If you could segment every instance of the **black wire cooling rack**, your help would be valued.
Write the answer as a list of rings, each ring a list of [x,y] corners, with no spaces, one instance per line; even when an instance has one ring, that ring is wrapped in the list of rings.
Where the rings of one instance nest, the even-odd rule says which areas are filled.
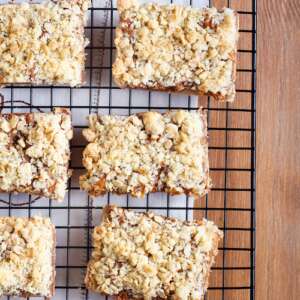
[[[256,101],[256,2],[249,0],[215,0],[208,3],[220,8],[227,6],[237,10],[240,22],[240,39],[238,52],[237,93],[236,101],[232,104],[220,103],[206,97],[201,98],[144,91],[118,89],[113,82],[111,71],[115,48],[113,42],[114,30],[118,20],[115,1],[107,0],[94,0],[89,12],[89,22],[85,31],[91,42],[87,49],[87,59],[86,68],[87,84],[80,88],[34,86],[10,86],[0,90],[7,102],[3,111],[8,112],[19,112],[34,111],[38,108],[46,112],[56,106],[64,106],[71,109],[75,131],[75,137],[72,142],[72,157],[71,168],[75,171],[69,182],[69,191],[64,202],[60,203],[42,198],[37,201],[26,195],[0,195],[6,203],[0,203],[0,215],[27,216],[38,215],[49,216],[56,225],[57,232],[56,291],[55,299],[99,299],[100,296],[91,293],[85,289],[83,280],[87,262],[90,256],[91,246],[91,235],[93,226],[99,223],[102,207],[108,203],[112,203],[142,211],[149,209],[158,213],[185,219],[189,219],[205,217],[214,221],[224,232],[224,238],[210,280],[210,286],[205,299],[226,299],[235,300],[254,299],[255,259],[255,123]],[[196,110],[200,104],[207,111],[210,142],[210,156],[211,174],[214,184],[212,191],[204,199],[194,201],[191,197],[172,197],[162,194],[149,195],[143,199],[133,199],[129,196],[117,196],[109,195],[92,199],[79,189],[78,178],[83,171],[81,163],[81,153],[86,143],[81,135],[81,131],[87,124],[86,117],[90,113],[130,114],[151,109],[162,111],[181,108],[191,110]],[[206,1],[180,1],[184,4],[201,5]],[[15,100],[26,101],[27,105]],[[25,205],[18,205],[25,201]]]

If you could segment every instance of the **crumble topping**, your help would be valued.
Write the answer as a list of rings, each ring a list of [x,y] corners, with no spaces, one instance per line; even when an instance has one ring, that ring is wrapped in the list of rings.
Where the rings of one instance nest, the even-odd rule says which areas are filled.
[[[238,22],[237,17],[233,10],[226,8],[218,12],[216,8],[205,8],[199,9],[174,5],[143,4],[139,6],[133,1],[119,1],[120,23],[117,29],[115,42],[117,50],[117,57],[112,69],[116,83],[122,87],[141,88],[175,91],[187,91],[194,94],[211,95],[220,100],[233,101],[235,94],[235,67],[238,33]]]
[[[0,84],[18,83],[49,84],[66,84],[72,86],[83,84],[83,80],[85,56],[84,49],[87,44],[87,41],[84,36],[84,26],[86,22],[86,18],[85,13],[88,8],[89,0],[80,0],[78,1],[56,1],[59,3],[49,2],[41,4],[29,4],[25,2],[18,4],[12,4],[0,5]]]
[[[127,117],[117,116],[104,116],[90,115],[89,120],[89,128],[82,131],[89,143],[83,153],[83,164],[88,173],[80,177],[80,185],[82,189],[88,191],[91,195],[96,196],[109,192],[120,194],[129,193],[134,196],[141,197],[150,192],[163,191],[172,194],[179,194],[183,193],[198,196],[205,194],[210,186],[207,137],[206,115],[200,111],[194,112],[180,110],[160,114],[156,112],[147,112]]]
[[[119,295],[123,293],[127,294],[128,298],[149,299],[202,299],[207,288],[210,269],[217,254],[217,244],[223,233],[211,222],[206,220],[191,222],[183,222],[175,219],[156,215],[150,212],[144,213],[138,213],[113,206],[108,206],[102,224],[94,228],[93,239],[94,248],[85,279],[87,287],[97,292],[109,295]]]
[[[56,108],[54,112],[46,113],[6,114],[0,115],[0,192],[27,192],[31,194],[43,196],[59,200],[63,200],[66,191],[68,178],[69,178],[68,165],[70,157],[70,150],[69,141],[72,137],[72,133],[71,119],[69,110]]]
[[[25,294],[36,295],[48,297],[52,296],[52,286],[54,283],[55,268],[54,270],[55,229],[48,218],[35,217],[29,219],[25,218],[5,217],[0,217],[0,296],[9,295],[21,296]]]

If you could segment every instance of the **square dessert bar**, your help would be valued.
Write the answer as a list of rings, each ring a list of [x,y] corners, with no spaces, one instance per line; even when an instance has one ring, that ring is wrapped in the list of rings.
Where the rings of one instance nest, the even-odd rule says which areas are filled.
[[[40,296],[49,298],[54,294],[55,284],[55,228],[48,218],[35,217],[31,218],[0,217],[0,296],[16,296],[23,297]]]
[[[211,222],[206,220],[190,222],[156,215],[150,212],[140,213],[111,206],[105,208],[102,224],[94,228],[93,239],[94,248],[88,267],[85,282],[88,289],[107,295],[115,295],[121,298],[152,299],[202,299],[207,289],[210,270],[218,251],[218,243],[222,236],[222,232]]]
[[[0,192],[27,193],[59,200],[63,200],[67,186],[69,175],[68,167],[70,156],[70,149],[69,142],[73,133],[71,123],[70,111],[66,109],[57,108],[52,112],[44,113],[4,114],[0,115]]]
[[[31,84],[64,85],[76,86],[84,83],[85,54],[84,49],[87,44],[87,41],[84,36],[84,26],[86,22],[85,12],[87,11],[89,4],[89,0],[75,0],[67,1],[59,0],[57,1],[50,1],[40,4],[30,4],[26,3],[18,4],[10,4],[0,5],[0,85],[13,84]]]
[[[197,196],[201,196],[207,193],[210,186],[208,154],[207,132],[206,115],[201,110],[192,112],[180,110],[170,111],[163,114],[155,112],[145,112],[127,117],[119,116],[104,116],[90,115],[89,120],[89,128],[84,130],[83,134],[89,143],[83,153],[83,164],[87,171],[80,179],[81,188],[94,197],[109,192],[120,194],[129,193],[134,196],[141,197],[150,192],[166,192],[172,195],[179,194],[185,194]]]
[[[236,58],[238,34],[238,20],[236,14],[233,10],[226,8],[218,12],[216,8],[205,8],[199,9],[174,5],[143,4],[139,5],[133,0],[119,0],[118,5],[120,16],[120,23],[117,28],[115,41],[117,52],[116,58],[113,68],[114,81],[121,87],[139,88],[173,92],[183,92],[187,94],[207,95],[219,100],[233,101],[235,96]]]

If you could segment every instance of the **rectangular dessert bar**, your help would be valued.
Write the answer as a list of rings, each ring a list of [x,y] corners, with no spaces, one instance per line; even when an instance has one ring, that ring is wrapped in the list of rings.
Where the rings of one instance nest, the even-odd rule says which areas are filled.
[[[145,112],[127,117],[119,116],[104,116],[90,115],[89,120],[89,128],[84,130],[83,134],[89,143],[83,153],[83,164],[87,171],[80,179],[81,188],[94,197],[109,192],[120,194],[129,193],[134,196],[141,197],[150,192],[166,192],[173,195],[178,194],[185,194],[197,196],[201,196],[207,193],[210,186],[208,154],[207,132],[206,115],[201,110],[192,112],[177,110],[162,114],[155,112]]]
[[[66,109],[57,108],[52,112],[44,113],[4,114],[0,115],[0,192],[29,193],[35,195],[48,197],[54,199],[63,200],[65,195],[69,173],[68,168],[70,157],[70,150],[69,141],[72,137],[73,132],[72,129],[70,111]]]
[[[48,218],[35,217],[31,218],[0,217],[0,296],[14,296],[25,297],[38,296],[50,298],[54,294],[55,284],[55,228]]]
[[[94,249],[88,265],[85,281],[87,288],[99,293],[117,296],[123,299],[192,299],[199,300],[203,298],[208,286],[208,281],[210,270],[218,251],[218,243],[222,236],[222,232],[211,222],[206,220],[190,222],[156,215],[150,212],[140,213],[108,205],[105,209],[103,220],[100,226],[95,227],[93,235],[93,243]]]
[[[84,26],[86,22],[86,14],[89,4],[89,0],[73,0],[69,1],[60,0],[56,1],[50,1],[40,4],[30,4],[26,3],[18,4],[10,4],[0,5],[0,85],[13,84],[31,84],[64,85],[76,86],[84,83],[85,54],[84,49],[87,44],[87,41],[84,36]]]
[[[218,12],[216,8],[202,8],[202,9],[172,5],[144,4],[139,6],[135,0],[118,0],[118,7],[120,18],[120,23],[117,28],[115,41],[117,52],[116,58],[113,68],[114,81],[121,87],[139,88],[173,92],[182,92],[190,94],[213,96],[216,100],[233,101],[235,96],[236,58],[238,34],[238,19],[236,13],[228,7]]]

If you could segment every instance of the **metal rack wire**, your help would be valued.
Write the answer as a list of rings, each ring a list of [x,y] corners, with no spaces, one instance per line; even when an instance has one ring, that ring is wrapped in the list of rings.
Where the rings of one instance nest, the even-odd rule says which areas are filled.
[[[0,91],[10,102],[5,105],[4,111],[18,112],[33,111],[38,107],[46,112],[56,106],[65,106],[71,108],[75,131],[75,137],[72,143],[72,158],[71,167],[75,172],[69,183],[69,192],[64,202],[60,203],[46,199],[33,202],[30,196],[22,195],[0,195],[3,199],[8,200],[8,204],[0,203],[0,215],[18,215],[31,216],[36,214],[49,216],[56,225],[58,241],[56,267],[57,271],[56,292],[55,299],[99,299],[99,297],[86,290],[83,283],[83,277],[91,248],[91,235],[94,224],[98,224],[102,207],[109,202],[141,211],[150,209],[162,214],[187,219],[206,217],[215,221],[224,232],[224,240],[211,277],[209,290],[206,299],[254,299],[255,259],[255,134],[256,82],[256,0],[210,1],[210,5],[220,7],[227,6],[235,8],[238,12],[240,20],[240,42],[238,54],[237,100],[232,104],[221,104],[205,97],[200,98],[165,94],[152,92],[120,90],[114,85],[111,73],[111,68],[115,49],[113,43],[114,30],[118,19],[115,2],[94,0],[89,12],[90,16],[86,32],[90,39],[90,44],[87,48],[87,84],[81,88],[75,89],[64,87],[46,87],[10,86]],[[189,197],[172,197],[162,194],[150,195],[143,199],[133,199],[128,196],[117,196],[109,195],[92,199],[79,189],[78,176],[83,170],[81,163],[81,152],[85,144],[80,132],[86,125],[86,116],[93,112],[117,114],[130,114],[151,109],[161,111],[182,108],[190,110],[196,110],[200,104],[207,110],[210,141],[210,158],[211,172],[214,183],[212,191],[203,199],[194,201]],[[26,205],[19,206],[17,202],[24,198],[28,200]],[[20,99],[29,102],[29,106],[14,101]],[[194,3],[183,1],[180,3],[198,5],[203,3]]]

